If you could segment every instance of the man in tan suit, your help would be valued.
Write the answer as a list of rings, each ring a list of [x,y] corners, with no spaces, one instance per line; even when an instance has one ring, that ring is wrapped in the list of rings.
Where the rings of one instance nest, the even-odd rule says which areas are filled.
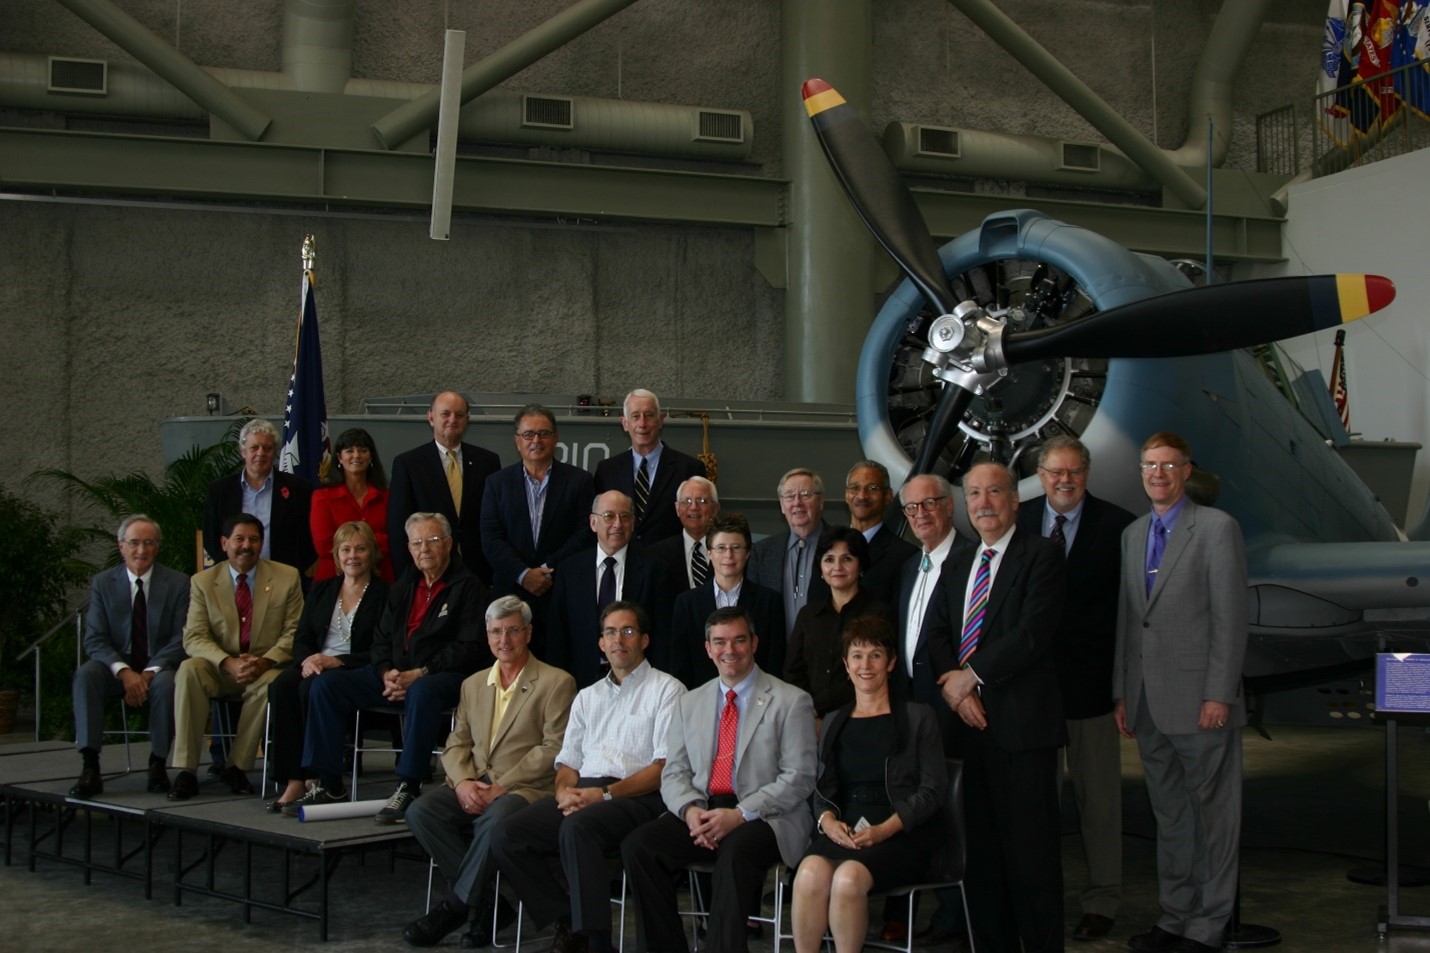
[[[293,567],[260,558],[264,531],[262,523],[250,514],[237,514],[224,521],[221,539],[227,561],[195,575],[191,581],[188,614],[183,634],[184,649],[190,657],[179,666],[175,682],[175,739],[171,765],[179,770],[168,796],[172,800],[185,800],[198,793],[196,771],[211,698],[242,695],[243,701],[236,734],[220,779],[237,795],[255,793],[245,774],[252,766],[263,726],[268,684],[279,674],[279,667],[290,662],[293,638],[304,606],[300,578]]]
[[[452,892],[427,914],[409,924],[402,935],[413,946],[433,946],[473,916],[473,927],[461,942],[465,949],[490,945],[492,910],[479,902],[494,874],[490,852],[491,831],[506,818],[540,798],[554,795],[555,759],[562,746],[576,687],[572,675],[534,659],[529,649],[532,632],[530,606],[513,595],[494,600],[486,611],[487,639],[497,664],[464,680],[454,728],[441,758],[447,784],[427,789],[405,812],[409,828],[452,885]]]

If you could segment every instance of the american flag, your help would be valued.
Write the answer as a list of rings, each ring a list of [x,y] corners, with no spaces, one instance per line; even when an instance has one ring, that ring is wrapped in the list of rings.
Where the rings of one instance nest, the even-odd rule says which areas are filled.
[[[1343,425],[1349,433],[1349,421],[1347,375],[1343,350],[1345,335],[1345,330],[1338,330],[1335,337],[1335,351],[1331,373],[1330,394]]]

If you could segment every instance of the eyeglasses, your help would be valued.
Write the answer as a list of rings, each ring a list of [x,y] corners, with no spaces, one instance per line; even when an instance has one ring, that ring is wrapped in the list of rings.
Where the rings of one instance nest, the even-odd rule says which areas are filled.
[[[428,547],[435,548],[439,546],[441,542],[449,537],[441,535],[436,535],[429,537],[409,540],[408,547],[414,551],[419,551]]]
[[[848,493],[857,493],[863,491],[872,495],[877,495],[885,492],[886,487],[881,484],[875,483],[864,484],[852,483],[848,483],[845,488]]]
[[[516,637],[530,627],[524,624],[522,625],[503,627],[488,627],[487,632],[489,637]]]
[[[1169,473],[1174,471],[1180,467],[1186,465],[1188,461],[1180,462],[1168,462],[1156,463],[1144,462],[1140,464],[1140,468],[1143,473],[1150,474],[1159,471],[1165,473]]]
[[[601,628],[600,633],[603,638],[631,638],[641,634],[639,630],[631,626],[620,627],[622,628],[609,627]]]
[[[679,507],[702,506],[712,505],[715,501],[711,498],[701,497],[695,498],[688,497],[675,500]]]
[[[633,523],[634,519],[634,514],[628,511],[622,512],[611,512],[593,513],[592,515],[598,517],[606,526],[616,522],[625,523]]]
[[[548,429],[542,429],[540,430],[528,430],[516,432],[516,436],[524,440],[529,441],[537,439],[545,440],[555,436],[555,431]]]
[[[949,499],[949,496],[938,496],[919,501],[906,503],[902,507],[903,512],[908,515],[912,516],[921,509],[926,512],[931,512],[935,510],[941,502]]]
[[[800,491],[790,491],[779,494],[779,499],[786,502],[792,502],[797,499],[801,501],[808,501],[813,498],[823,496],[822,492],[810,490],[802,490]]]
[[[158,549],[161,543],[157,540],[139,539],[126,539],[121,541],[126,547],[137,549]]]
[[[719,544],[709,547],[709,551],[717,555],[723,555],[727,554],[736,555],[746,551],[749,548],[743,544]]]
[[[1075,479],[1084,475],[1087,471],[1087,467],[1069,468],[1049,468],[1040,466],[1039,469],[1048,474],[1055,480],[1061,480],[1070,478]]]

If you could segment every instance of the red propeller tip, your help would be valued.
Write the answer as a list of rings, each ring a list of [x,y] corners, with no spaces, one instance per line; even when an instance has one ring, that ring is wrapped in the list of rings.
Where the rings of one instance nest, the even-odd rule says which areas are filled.
[[[811,78],[802,83],[802,99],[808,99],[832,88],[827,82],[819,78]]]
[[[1380,310],[1390,304],[1395,298],[1396,293],[1394,284],[1390,279],[1377,275],[1366,275],[1365,280],[1367,304],[1372,313]]]

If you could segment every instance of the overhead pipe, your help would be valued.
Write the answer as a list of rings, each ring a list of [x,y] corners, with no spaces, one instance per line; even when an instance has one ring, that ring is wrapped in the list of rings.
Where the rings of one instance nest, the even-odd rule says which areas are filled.
[[[1206,190],[1171,158],[1100,98],[1096,93],[989,0],[948,0],[957,8],[1136,163],[1190,208],[1199,210],[1207,203]]]
[[[282,72],[292,79],[292,88],[303,92],[342,93],[351,75],[352,49],[356,0],[285,0],[281,54]]]
[[[245,101],[211,75],[117,7],[109,0],[57,0],[63,5],[208,111],[252,141],[258,141],[272,121],[265,113]]]
[[[1247,57],[1272,0],[1223,0],[1192,81],[1187,140],[1178,150],[1164,150],[1169,159],[1179,167],[1204,166],[1208,161],[1217,168],[1224,164],[1229,148],[1233,126],[1233,93],[1235,80]],[[1211,117],[1214,132],[1208,133],[1206,117]]]
[[[559,48],[632,4],[636,0],[581,0],[463,71],[461,101],[465,104],[551,52]],[[439,91],[435,88],[374,121],[372,128],[381,144],[390,150],[436,123],[439,106]]]

